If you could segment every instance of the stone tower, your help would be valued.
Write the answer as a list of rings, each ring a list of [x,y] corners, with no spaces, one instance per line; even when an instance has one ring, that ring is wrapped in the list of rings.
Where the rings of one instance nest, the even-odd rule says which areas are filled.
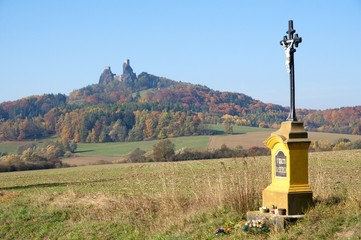
[[[135,73],[134,73],[132,68],[131,68],[129,59],[126,59],[123,64],[123,74],[121,75],[121,79],[122,83],[128,87],[134,88],[134,82],[137,78]]]

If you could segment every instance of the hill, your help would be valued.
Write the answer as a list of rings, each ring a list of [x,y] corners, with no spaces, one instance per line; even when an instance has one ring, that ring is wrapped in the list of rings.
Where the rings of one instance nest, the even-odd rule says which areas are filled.
[[[56,134],[63,140],[69,140],[73,139],[79,142],[117,142],[159,139],[170,137],[211,134],[215,134],[215,131],[205,128],[205,124],[223,124],[227,132],[231,133],[233,126],[277,127],[287,117],[288,108],[273,104],[267,104],[241,93],[216,91],[204,86],[176,81],[143,72],[136,76],[128,60],[123,63],[123,72],[120,76],[113,73],[110,67],[106,67],[100,77],[98,83],[74,91],[67,96],[60,94],[45,94],[41,96],[33,96],[10,102],[0,103],[0,141],[13,141],[44,138]],[[360,134],[361,128],[361,106],[321,111],[302,109],[297,111],[298,118],[304,122],[309,130],[333,132],[338,133]]]

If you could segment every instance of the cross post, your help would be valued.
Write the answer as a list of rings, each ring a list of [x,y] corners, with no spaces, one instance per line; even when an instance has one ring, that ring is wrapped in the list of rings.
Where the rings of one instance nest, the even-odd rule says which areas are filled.
[[[280,44],[285,48],[286,52],[286,62],[287,66],[290,76],[290,112],[287,121],[297,121],[295,106],[295,84],[294,63],[294,54],[296,51],[295,47],[298,47],[298,44],[302,42],[302,38],[298,36],[298,34],[293,35],[296,31],[293,27],[293,20],[289,20],[287,35],[286,34],[280,42]]]

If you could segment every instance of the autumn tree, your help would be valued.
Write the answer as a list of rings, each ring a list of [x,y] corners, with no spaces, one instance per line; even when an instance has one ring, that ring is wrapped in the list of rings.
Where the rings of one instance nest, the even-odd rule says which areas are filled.
[[[109,135],[112,141],[117,142],[124,142],[127,136],[127,131],[126,126],[122,125],[120,120],[118,119],[113,125],[110,130]]]

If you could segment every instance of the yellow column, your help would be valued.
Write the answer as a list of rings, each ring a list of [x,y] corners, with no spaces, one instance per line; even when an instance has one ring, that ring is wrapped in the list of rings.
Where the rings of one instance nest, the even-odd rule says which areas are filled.
[[[286,121],[281,124],[281,128],[275,132],[263,143],[271,149],[272,167],[272,182],[263,192],[263,206],[270,208],[274,205],[280,208],[285,208],[288,215],[296,215],[303,214],[306,209],[312,204],[312,191],[308,182],[308,149],[310,144],[307,133],[304,129],[302,122],[290,121]]]

